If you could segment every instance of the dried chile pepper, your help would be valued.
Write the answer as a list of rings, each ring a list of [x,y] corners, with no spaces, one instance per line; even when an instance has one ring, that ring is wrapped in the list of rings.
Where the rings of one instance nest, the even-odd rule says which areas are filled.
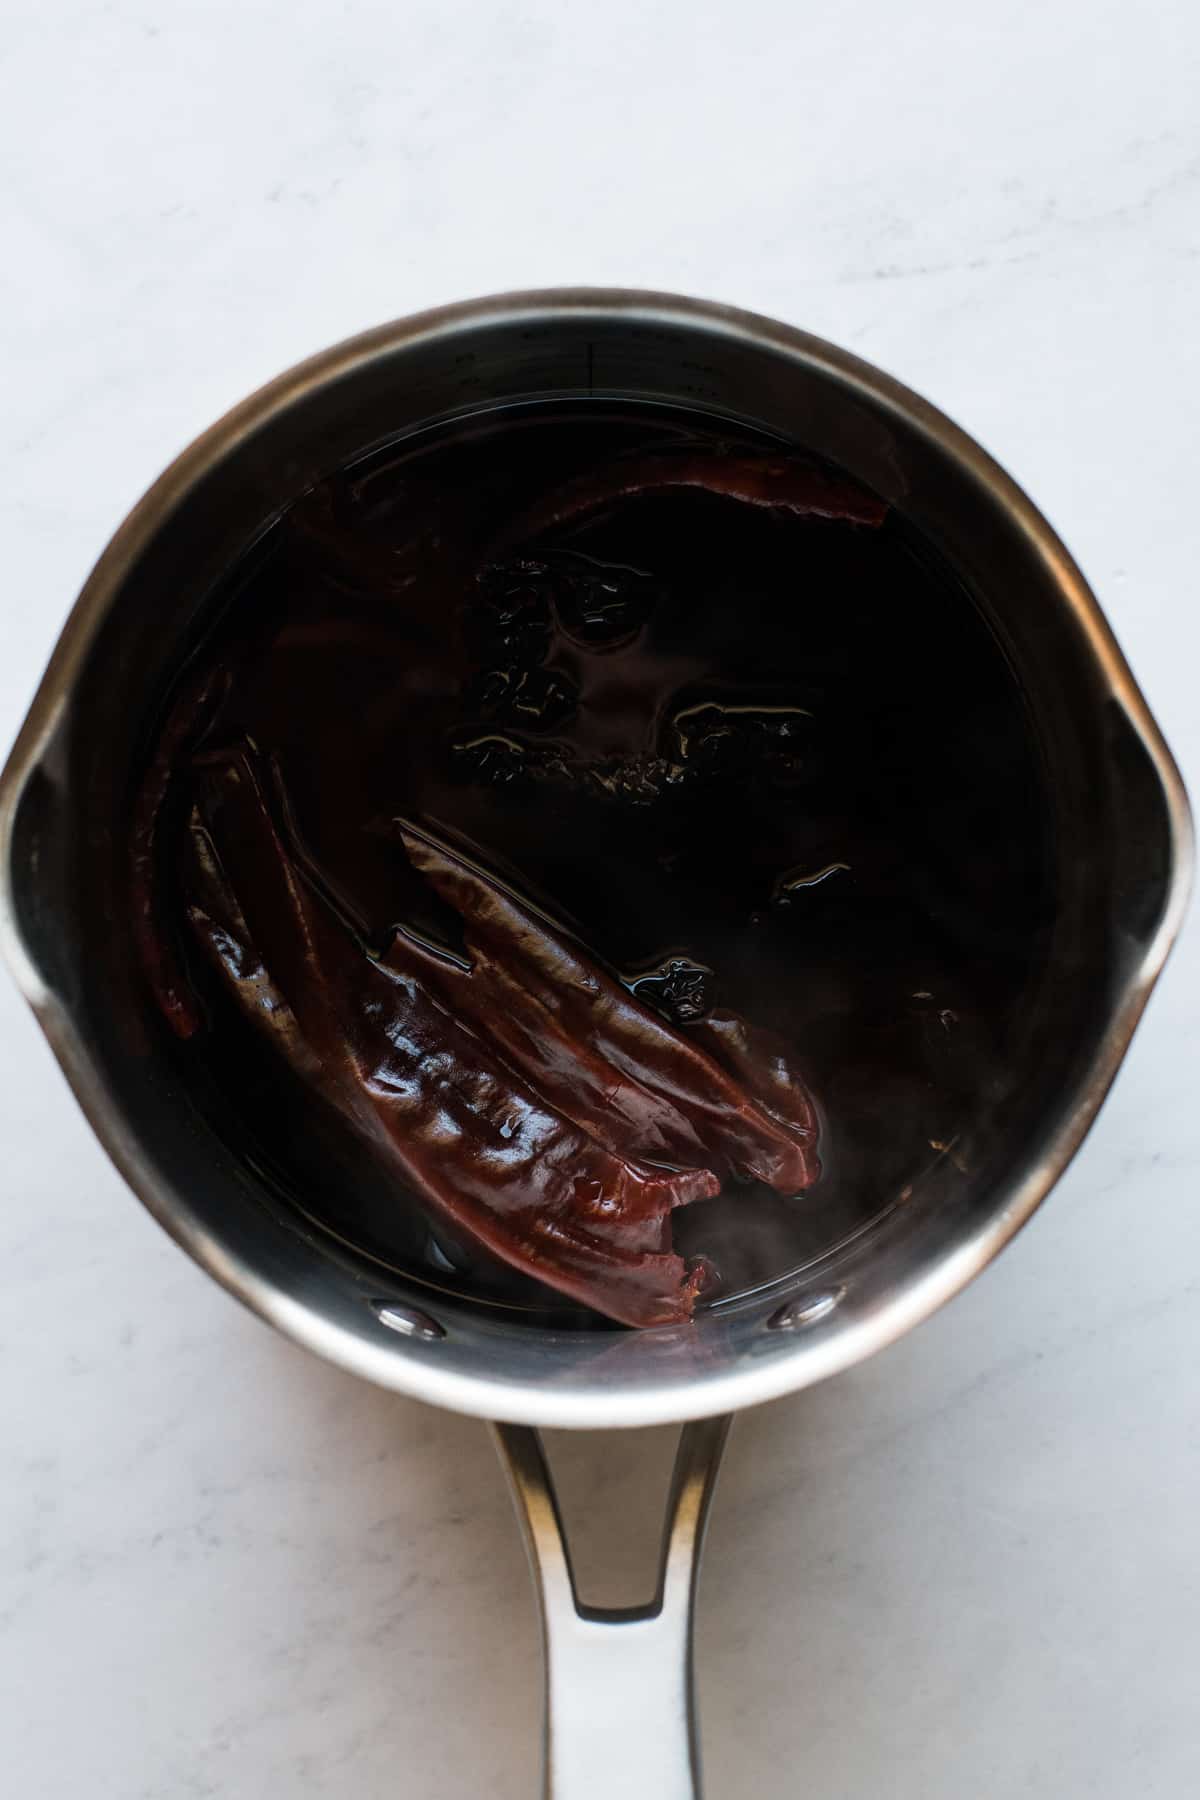
[[[504,1262],[629,1325],[652,1326],[686,1320],[705,1276],[702,1264],[691,1269],[670,1250],[671,1209],[718,1192],[719,1180],[707,1168],[669,1169],[615,1155],[542,1100],[477,1036],[432,997],[423,973],[394,956],[386,970],[372,960],[307,881],[280,828],[268,773],[249,747],[204,770],[191,839],[201,881],[226,896],[220,937],[213,931],[214,910],[193,904],[193,924],[244,1009],[278,1015],[279,996],[297,1025],[277,1035],[287,1057],[357,1129],[423,1202]],[[235,938],[240,920],[248,941]]]

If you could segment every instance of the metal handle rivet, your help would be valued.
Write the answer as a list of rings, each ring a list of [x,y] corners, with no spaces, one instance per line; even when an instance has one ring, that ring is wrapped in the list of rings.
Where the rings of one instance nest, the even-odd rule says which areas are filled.
[[[778,1309],[767,1321],[768,1329],[790,1331],[806,1328],[827,1317],[839,1304],[845,1293],[844,1287],[806,1295],[790,1301]]]
[[[404,1336],[427,1340],[436,1340],[446,1337],[445,1328],[429,1315],[417,1309],[390,1301],[372,1300],[369,1304],[381,1323],[388,1328]]]

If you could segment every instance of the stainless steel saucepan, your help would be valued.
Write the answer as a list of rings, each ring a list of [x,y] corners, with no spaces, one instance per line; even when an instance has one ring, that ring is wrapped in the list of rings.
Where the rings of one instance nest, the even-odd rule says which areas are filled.
[[[510,295],[446,308],[377,329],[305,362],[245,401],[188,449],[139,503],[102,555],[70,618],[0,784],[4,943],[10,962],[97,1134],[138,1195],[175,1239],[230,1291],[297,1341],[385,1387],[496,1422],[541,1598],[546,1664],[546,1792],[561,1800],[620,1795],[679,1800],[699,1789],[690,1671],[691,1612],[705,1519],[730,1412],[816,1382],[891,1342],[963,1287],[1029,1218],[1073,1155],[1102,1102],[1182,918],[1191,862],[1188,805],[1176,768],[1090,590],[1044,518],[977,445],[918,397],[854,357],[782,324],[719,306],[645,292],[573,290]],[[263,1187],[202,1114],[165,1045],[139,976],[122,888],[129,785],[150,712],[201,626],[213,581],[293,498],[330,471],[411,428],[519,399],[596,395],[680,403],[764,426],[841,465],[888,498],[961,580],[1002,646],[1024,691],[1053,805],[1055,912],[1042,1005],[1029,1025],[1018,1083],[1005,1107],[977,1123],[967,1174],[944,1157],[898,1205],[824,1262],[681,1329],[595,1335],[532,1326],[395,1278],[318,1236]],[[656,1596],[639,1611],[604,1612],[579,1605],[537,1427],[624,1427],[684,1423]]]

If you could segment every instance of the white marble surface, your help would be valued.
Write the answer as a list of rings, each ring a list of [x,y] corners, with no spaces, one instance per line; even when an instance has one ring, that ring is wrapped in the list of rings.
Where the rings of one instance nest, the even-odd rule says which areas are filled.
[[[1200,11],[1188,0],[820,5],[804,0],[610,0],[602,7],[557,0],[154,3],[8,0],[0,59],[5,264],[0,273],[0,734],[12,736],[80,579],[120,516],[173,453],[229,403],[299,356],[375,320],[468,293],[582,278],[715,294],[804,324],[876,359],[957,416],[1031,488],[1093,579],[1174,748],[1200,788],[1195,421],[1200,394]],[[93,1141],[8,981],[0,985],[0,1714],[5,1792],[16,1800],[531,1796],[535,1789],[535,1631],[518,1542],[483,1428],[368,1390],[276,1339],[192,1268],[133,1203]],[[1060,1190],[1021,1239],[966,1296],[882,1360],[741,1422],[719,1499],[703,1593],[699,1659],[712,1798],[1174,1800],[1200,1790],[1200,1205],[1196,1083],[1197,939],[1186,934],[1098,1126]],[[604,1496],[649,1450],[573,1443],[569,1473]]]

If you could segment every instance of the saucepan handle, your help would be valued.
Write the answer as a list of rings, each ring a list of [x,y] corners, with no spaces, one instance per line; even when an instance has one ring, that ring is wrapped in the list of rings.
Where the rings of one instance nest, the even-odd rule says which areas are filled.
[[[524,1536],[539,1603],[544,1653],[544,1798],[556,1800],[700,1800],[699,1745],[692,1677],[693,1611],[707,1517],[730,1421],[724,1416],[683,1426],[664,1525],[657,1591],[644,1607],[606,1609],[580,1604],[554,1486],[539,1432],[528,1427],[498,1424],[493,1429]]]

